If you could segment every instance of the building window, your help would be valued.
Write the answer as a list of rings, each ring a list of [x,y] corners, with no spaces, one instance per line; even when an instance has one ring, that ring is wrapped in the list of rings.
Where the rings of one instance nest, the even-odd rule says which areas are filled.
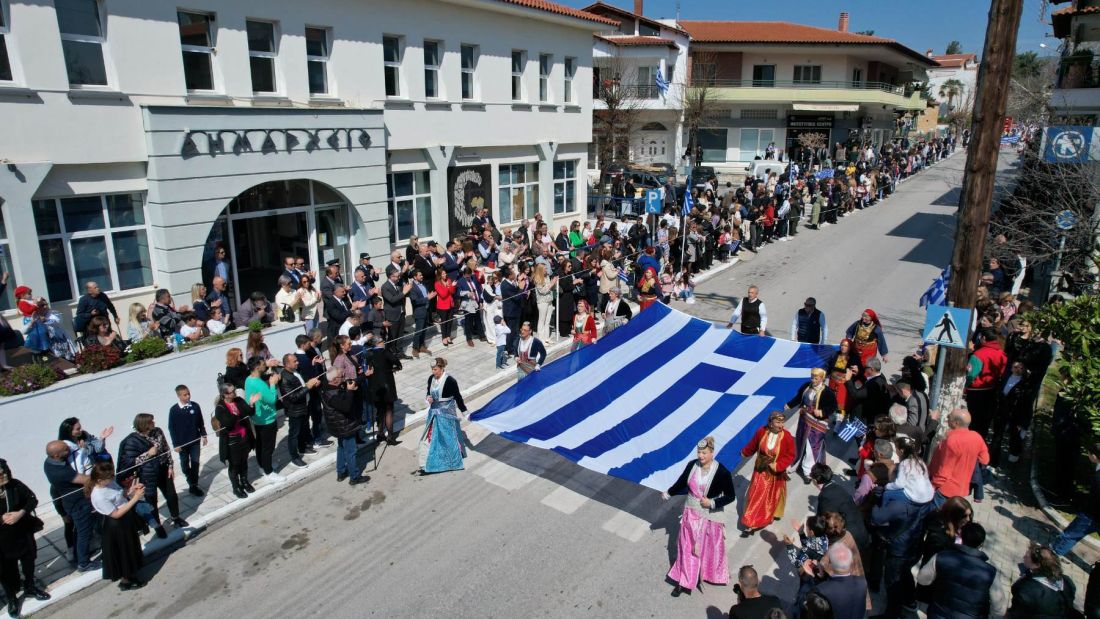
[[[329,32],[326,28],[306,27],[305,31],[308,81],[310,95],[324,95],[329,94],[328,73],[328,64],[330,53]]]
[[[552,56],[549,54],[539,54],[539,101],[546,103],[549,99],[549,84],[552,67]]]
[[[773,120],[778,119],[778,109],[742,109],[740,112],[740,119],[763,120]]]
[[[104,86],[108,84],[103,50],[104,40],[100,7],[97,0],[55,0],[55,7],[69,82],[73,86]]]
[[[13,81],[13,74],[11,68],[10,61],[7,49],[7,36],[10,31],[8,24],[8,19],[5,12],[6,6],[4,2],[0,1],[0,81]],[[0,301],[0,307],[2,307],[2,301]]]
[[[563,99],[565,103],[573,103],[573,81],[576,70],[576,59],[572,57],[565,57],[563,66],[564,70],[564,78]]]
[[[476,87],[476,70],[478,59],[478,47],[474,45],[463,44],[460,48],[461,62],[461,78],[462,98],[465,100],[472,100],[477,98]]]
[[[638,29],[638,35],[643,36],[660,36],[660,29],[649,24],[639,22]]]
[[[388,175],[388,196],[390,204],[391,234],[391,242],[396,243],[406,240],[414,235],[423,238],[432,235],[432,209],[430,179],[430,172],[426,171],[395,173]]]
[[[863,77],[863,73],[862,69],[857,67],[853,69],[852,80],[853,86],[858,87],[862,86]]]
[[[186,87],[190,91],[214,91],[213,67],[214,45],[212,28],[213,16],[208,14],[177,11],[177,16]]]
[[[775,83],[775,65],[753,65],[753,86],[758,87],[774,87]]]
[[[397,97],[401,95],[400,82],[400,73],[402,58],[402,45],[400,37],[392,36],[383,36],[384,70],[385,88],[387,97]]]
[[[425,40],[423,48],[424,58],[424,75],[425,97],[433,99],[440,98],[439,77],[439,72],[441,57],[441,44],[437,41],[429,41]]]
[[[505,224],[525,218],[533,218],[538,211],[539,193],[538,163],[528,163],[526,164],[503,165],[499,166],[499,223]]]
[[[570,213],[576,210],[576,180],[577,160],[554,162],[554,214]]]
[[[512,101],[522,101],[524,98],[524,91],[523,86],[526,61],[526,52],[518,50],[512,50],[511,63],[512,76],[511,85]]]
[[[151,286],[153,282],[143,194],[127,194],[97,195],[57,199],[35,200],[32,205],[43,263],[49,301],[56,302],[74,299],[74,291],[82,289],[83,282],[94,281],[105,291],[120,291]]]
[[[821,84],[821,65],[796,65],[794,68],[793,81],[797,84]]]
[[[276,93],[277,89],[275,62],[277,53],[275,39],[275,24],[268,22],[255,21],[247,20],[246,25],[250,62],[252,89],[254,93]]]
[[[768,145],[774,141],[775,129],[756,129],[742,128],[740,131],[740,161],[751,161],[758,156],[763,156]]]
[[[717,63],[712,63],[694,62],[692,68],[692,81],[698,85],[707,85],[714,86],[716,83],[717,69]]]
[[[636,97],[642,99],[655,99],[658,95],[658,90],[656,86],[656,77],[659,72],[659,67],[654,67],[642,66],[637,68],[637,83],[634,87]]]

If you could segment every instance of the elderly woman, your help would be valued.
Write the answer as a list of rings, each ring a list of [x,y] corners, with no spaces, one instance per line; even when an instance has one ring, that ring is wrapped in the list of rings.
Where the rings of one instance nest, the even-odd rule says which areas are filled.
[[[728,511],[724,509],[736,499],[732,475],[725,466],[714,460],[715,442],[709,435],[697,443],[696,459],[689,462],[678,479],[661,497],[666,500],[672,495],[687,495],[681,518],[677,544],[677,557],[667,576],[675,583],[672,596],[677,597],[685,591],[690,591],[704,581],[716,584],[727,584],[729,579],[725,542],[725,529],[733,510]]]
[[[825,370],[815,367],[811,372],[811,380],[800,387],[795,396],[787,404],[787,409],[797,409],[799,413],[799,420],[796,432],[796,442],[795,467],[805,484],[809,484],[809,475],[813,464],[825,462],[825,440],[829,427],[829,419],[837,411],[837,404],[834,392],[825,386]]]
[[[103,316],[95,316],[89,321],[85,330],[86,335],[82,344],[86,347],[96,345],[106,347],[114,347],[121,353],[125,351],[127,344],[116,331],[112,331],[109,320]]]
[[[633,317],[633,313],[628,303],[621,299],[621,290],[617,287],[609,289],[607,299],[602,310],[603,326],[604,328],[603,335],[607,335],[616,328],[627,322]]]
[[[274,299],[275,309],[280,321],[290,323],[295,322],[300,319],[302,290],[292,288],[293,281],[289,276],[281,275],[278,279],[279,290],[276,294]]]
[[[466,456],[458,411],[465,413],[467,409],[460,392],[457,381],[445,371],[447,363],[444,358],[436,358],[431,367],[432,376],[428,379],[426,399],[429,408],[427,420],[418,447],[419,465],[418,474],[433,473],[464,469],[463,460]]]
[[[123,479],[132,476],[144,486],[144,501],[152,507],[151,515],[158,537],[165,538],[166,533],[160,524],[161,520],[157,506],[158,489],[163,493],[174,525],[178,528],[187,527],[188,523],[180,516],[179,502],[174,483],[174,465],[171,448],[163,431],[155,425],[154,415],[146,413],[140,413],[135,416],[133,424],[134,431],[122,440],[119,447],[118,467],[123,473]]]
[[[746,538],[782,517],[785,511],[787,468],[793,463],[795,455],[795,440],[784,427],[785,418],[783,412],[775,411],[769,414],[766,426],[760,428],[741,451],[743,457],[756,456],[753,472],[747,493],[741,522],[745,529],[740,536]]]
[[[33,513],[38,504],[37,497],[26,485],[13,477],[6,461],[0,459],[0,513],[4,514],[0,526],[0,581],[8,601],[9,616],[18,617],[22,601],[18,595],[21,581],[24,599],[32,597],[41,601],[50,600],[50,595],[38,588],[35,579],[36,542],[33,535],[44,526]]]

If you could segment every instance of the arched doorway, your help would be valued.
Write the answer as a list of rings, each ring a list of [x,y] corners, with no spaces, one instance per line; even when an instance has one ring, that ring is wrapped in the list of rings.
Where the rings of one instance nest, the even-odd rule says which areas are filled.
[[[213,277],[216,248],[225,247],[230,283],[229,295],[235,307],[253,291],[261,291],[273,300],[285,256],[297,256],[305,259],[308,270],[323,272],[325,263],[336,258],[346,269],[351,262],[350,242],[352,227],[348,202],[327,184],[305,179],[264,182],[243,192],[232,200],[215,222],[204,246],[203,259],[203,282],[209,284]]]

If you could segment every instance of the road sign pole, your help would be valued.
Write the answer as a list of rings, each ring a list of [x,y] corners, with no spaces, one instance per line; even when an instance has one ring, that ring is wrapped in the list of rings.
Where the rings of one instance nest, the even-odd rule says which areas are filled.
[[[1061,266],[1067,234],[1060,234],[1059,247],[1056,255],[1052,273],[1059,273]],[[1056,279],[1055,286],[1057,287],[1058,283]]]
[[[942,384],[947,348],[938,344],[937,349],[936,362],[931,392],[930,404],[929,405],[930,410],[936,410],[939,400],[940,391]]]

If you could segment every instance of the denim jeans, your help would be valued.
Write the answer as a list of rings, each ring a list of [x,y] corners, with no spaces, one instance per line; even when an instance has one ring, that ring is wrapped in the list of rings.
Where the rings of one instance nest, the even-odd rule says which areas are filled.
[[[502,368],[505,360],[505,352],[507,348],[506,345],[498,345],[496,355],[496,368]]]
[[[133,508],[136,513],[152,527],[161,526],[157,516],[155,508],[149,503],[144,500],[140,500],[135,504]]]
[[[352,478],[357,478],[360,474],[356,461],[357,444],[354,436],[337,439],[337,454],[336,471],[338,476],[347,475]]]
[[[308,427],[309,418],[308,414],[299,416],[287,417],[288,436],[286,442],[289,454],[292,460],[301,457],[301,451],[311,444],[311,438]]]
[[[90,545],[93,534],[93,514],[90,501],[81,494],[74,499],[72,497],[64,502],[63,507],[66,514],[72,521],[75,534],[75,550],[77,567],[86,566],[90,561]]]
[[[1055,539],[1051,546],[1052,551],[1059,556],[1063,556],[1069,552],[1076,543],[1086,536],[1092,533],[1100,532],[1100,522],[1095,521],[1087,514],[1083,513],[1079,513],[1060,535]]]
[[[190,488],[197,487],[199,475],[200,457],[200,443],[195,442],[180,449],[179,456],[181,465],[181,469],[184,474]]]

